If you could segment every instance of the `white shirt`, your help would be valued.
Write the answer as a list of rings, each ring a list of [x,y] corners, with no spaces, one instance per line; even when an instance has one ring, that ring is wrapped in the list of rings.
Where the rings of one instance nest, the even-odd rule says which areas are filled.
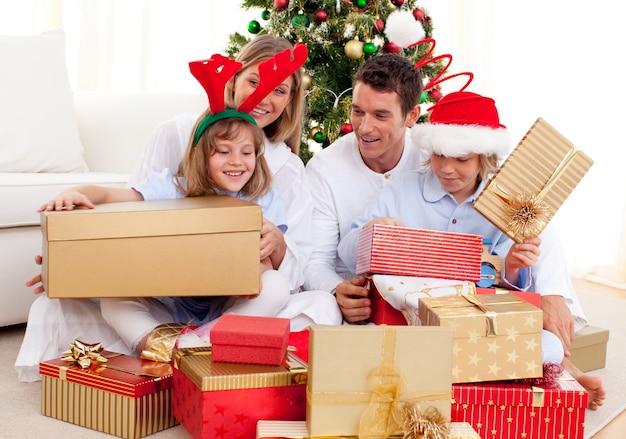
[[[289,281],[292,293],[298,291],[304,282],[304,268],[313,249],[314,238],[312,221],[313,211],[313,203],[306,179],[304,166],[300,158],[292,152],[284,142],[275,143],[266,139],[264,154],[272,175],[271,187],[280,193],[286,206],[288,229],[284,236],[287,247],[286,253],[279,270]],[[193,114],[182,114],[159,125],[151,140],[132,173],[128,184],[129,188],[137,184],[154,172],[159,172],[166,168],[177,170],[184,156],[191,133],[198,116]]]
[[[354,133],[343,136],[326,148],[316,153],[307,164],[306,169],[308,181],[315,204],[313,219],[316,237],[315,247],[305,272],[305,289],[331,291],[344,280],[355,276],[338,257],[337,248],[341,238],[349,232],[352,224],[378,196],[383,187],[391,178],[400,173],[418,168],[425,157],[420,155],[420,151],[414,146],[407,129],[403,154],[398,164],[391,170],[383,174],[373,171],[363,162]]]

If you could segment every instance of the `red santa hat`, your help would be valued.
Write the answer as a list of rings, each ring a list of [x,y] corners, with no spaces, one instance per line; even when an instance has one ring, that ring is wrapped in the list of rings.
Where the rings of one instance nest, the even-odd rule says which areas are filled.
[[[448,157],[461,157],[471,153],[486,155],[496,155],[500,160],[509,152],[511,144],[510,136],[505,126],[500,123],[497,109],[493,99],[470,92],[462,91],[447,94],[430,109],[431,113],[429,122],[415,125],[411,130],[411,136],[416,145],[430,154],[434,153]]]

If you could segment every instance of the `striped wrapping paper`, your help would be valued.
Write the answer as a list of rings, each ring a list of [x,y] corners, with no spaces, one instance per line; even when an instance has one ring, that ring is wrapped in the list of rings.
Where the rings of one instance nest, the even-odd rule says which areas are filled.
[[[478,235],[376,224],[361,231],[359,238],[356,270],[356,274],[384,274],[438,278],[477,282],[480,280],[482,249],[482,236]]]
[[[542,216],[542,222],[537,221],[532,227],[536,237],[544,228],[594,163],[592,160],[543,119],[539,117],[476,199],[473,206],[478,211],[509,237],[517,242],[523,242],[523,230],[517,230],[510,216],[508,206],[514,206],[516,197],[524,198],[532,195],[541,199],[547,208],[547,214]]]

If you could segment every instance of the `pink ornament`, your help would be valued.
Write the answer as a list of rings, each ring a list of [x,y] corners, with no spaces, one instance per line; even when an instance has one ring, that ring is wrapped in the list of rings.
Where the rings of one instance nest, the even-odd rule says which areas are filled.
[[[418,8],[418,9],[413,10],[413,15],[417,21],[422,21],[424,20],[425,14],[423,10]]]
[[[353,130],[353,128],[351,124],[349,123],[343,123],[340,129],[340,133],[343,135],[345,135],[351,133]]]
[[[274,5],[277,9],[282,10],[287,9],[289,6],[289,0],[274,0]]]
[[[383,47],[383,52],[388,53],[399,53],[403,50],[402,49],[401,47],[392,42],[386,42]]]
[[[327,21],[328,17],[328,15],[326,11],[322,9],[319,9],[315,14],[315,19],[316,21],[321,23]]]
[[[383,20],[381,19],[377,19],[375,22],[375,26],[378,32],[382,32],[384,30],[385,26],[385,24]]]

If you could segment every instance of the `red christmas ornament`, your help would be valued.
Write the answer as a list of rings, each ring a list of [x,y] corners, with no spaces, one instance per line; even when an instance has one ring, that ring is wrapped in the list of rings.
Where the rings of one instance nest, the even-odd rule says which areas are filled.
[[[383,52],[388,53],[399,53],[403,50],[402,49],[401,47],[392,42],[386,42],[383,46]]]
[[[400,7],[404,4],[404,0],[391,0],[391,3],[395,5],[396,6]]]
[[[282,10],[287,9],[289,5],[289,0],[274,0],[274,5],[277,9]]]
[[[417,21],[423,21],[425,17],[425,14],[423,10],[418,8],[414,10],[413,11],[413,15]]]
[[[328,17],[328,13],[325,10],[321,9],[315,13],[315,19],[316,21],[321,23],[327,21]]]
[[[344,135],[351,133],[353,130],[353,128],[351,124],[349,123],[345,123],[341,125],[340,132],[343,136]]]
[[[432,99],[436,102],[437,102],[442,98],[442,94],[440,90],[438,89],[434,89],[430,91],[429,92],[429,93]]]
[[[375,27],[378,32],[382,32],[384,30],[385,26],[385,24],[383,20],[381,19],[377,19],[375,22]]]

